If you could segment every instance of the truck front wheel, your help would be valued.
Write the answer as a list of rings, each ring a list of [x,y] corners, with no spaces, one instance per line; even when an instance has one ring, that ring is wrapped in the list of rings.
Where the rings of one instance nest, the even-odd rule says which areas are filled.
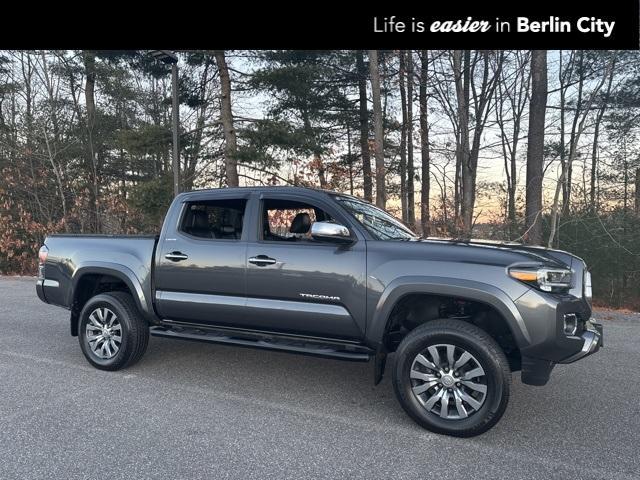
[[[85,357],[94,367],[104,370],[118,370],[132,365],[142,357],[148,345],[149,331],[148,325],[139,312],[131,295],[124,292],[110,292],[95,296],[86,303],[79,317],[78,337],[82,351]]]
[[[431,321],[414,329],[404,338],[396,352],[396,361],[393,373],[393,383],[397,397],[403,408],[418,424],[431,431],[455,436],[466,437],[477,435],[490,429],[500,419],[508,404],[511,373],[505,354],[493,338],[480,328],[464,321],[443,319]]]

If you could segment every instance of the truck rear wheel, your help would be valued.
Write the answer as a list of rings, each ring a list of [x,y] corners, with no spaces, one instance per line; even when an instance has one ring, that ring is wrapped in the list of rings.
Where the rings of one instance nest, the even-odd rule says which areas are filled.
[[[508,362],[502,350],[492,337],[480,328],[463,321],[443,319],[431,321],[414,329],[404,338],[396,352],[396,361],[393,373],[393,384],[399,402],[412,419],[425,428],[433,432],[463,437],[475,436],[486,431],[496,424],[503,414],[508,404],[511,374]]]
[[[95,296],[86,303],[79,317],[78,337],[82,351],[86,359],[95,367],[99,369],[112,371],[121,369],[132,365],[140,359],[146,350],[148,344],[149,334],[148,324],[140,314],[131,295],[124,292],[110,292]]]

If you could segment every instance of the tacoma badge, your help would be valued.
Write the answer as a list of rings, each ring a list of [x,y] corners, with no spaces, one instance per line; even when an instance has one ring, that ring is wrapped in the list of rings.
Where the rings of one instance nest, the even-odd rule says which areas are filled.
[[[299,295],[306,298],[310,298],[324,300],[339,301],[342,299],[338,296],[331,296],[316,294],[303,293],[299,293]]]

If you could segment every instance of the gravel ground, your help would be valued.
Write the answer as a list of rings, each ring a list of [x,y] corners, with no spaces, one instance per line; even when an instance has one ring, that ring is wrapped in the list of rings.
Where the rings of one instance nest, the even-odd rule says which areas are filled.
[[[93,369],[83,358],[76,340],[68,334],[68,312],[37,300],[33,278],[2,277],[0,287],[0,479],[74,478],[160,478],[217,479],[258,477],[266,479],[301,478],[432,478],[623,479],[640,478],[640,349],[640,315],[597,312],[605,326],[605,347],[597,354],[572,365],[555,367],[551,382],[544,387],[526,387],[515,374],[511,402],[501,422],[485,435],[470,439],[457,439],[430,433],[413,424],[396,402],[388,376],[377,388],[372,385],[372,365],[343,362],[262,351],[153,338],[143,361],[126,371],[104,372]]]

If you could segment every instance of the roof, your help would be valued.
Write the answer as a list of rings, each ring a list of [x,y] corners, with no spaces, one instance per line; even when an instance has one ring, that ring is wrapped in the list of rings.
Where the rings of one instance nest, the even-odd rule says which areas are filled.
[[[181,195],[188,196],[210,193],[223,192],[226,194],[254,192],[264,193],[262,192],[279,193],[308,193],[312,192],[324,194],[348,196],[348,194],[325,189],[290,186],[258,186],[254,187],[231,187],[208,189],[193,190],[188,192],[181,193]]]

